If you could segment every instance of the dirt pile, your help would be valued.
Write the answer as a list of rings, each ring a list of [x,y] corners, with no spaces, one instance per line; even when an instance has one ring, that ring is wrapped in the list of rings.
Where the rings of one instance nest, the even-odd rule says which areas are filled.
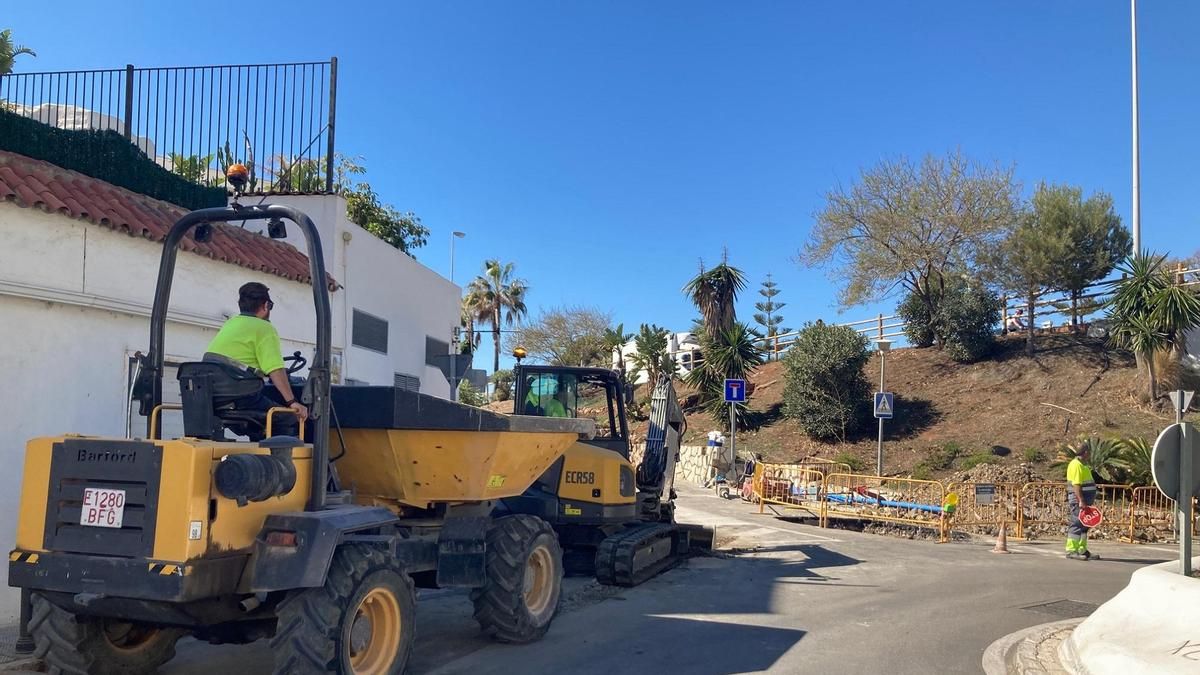
[[[1014,483],[1018,485],[1043,480],[1033,465],[1028,463],[1023,463],[1015,465],[1008,465],[985,463],[963,471],[956,472],[945,478],[944,483]]]

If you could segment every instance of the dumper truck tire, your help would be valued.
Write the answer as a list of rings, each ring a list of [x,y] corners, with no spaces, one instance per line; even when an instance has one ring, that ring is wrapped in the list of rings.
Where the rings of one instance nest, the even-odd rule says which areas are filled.
[[[276,609],[278,628],[270,643],[275,654],[274,671],[277,675],[303,675],[319,673],[342,673],[348,675],[398,675],[404,671],[412,652],[415,624],[415,591],[412,579],[399,564],[377,547],[350,543],[337,548],[323,587],[292,591]]]
[[[176,641],[185,633],[181,630],[133,622],[78,616],[60,608],[38,594],[32,596],[32,611],[29,626],[36,646],[34,656],[42,660],[51,675],[124,675],[151,674],[174,657]]]
[[[485,632],[502,642],[525,643],[540,639],[547,632],[560,604],[563,573],[562,550],[555,533],[549,523],[537,517],[523,514],[503,517],[497,520],[489,531],[486,544],[486,582],[484,586],[473,590],[471,596],[474,606],[474,616]]]

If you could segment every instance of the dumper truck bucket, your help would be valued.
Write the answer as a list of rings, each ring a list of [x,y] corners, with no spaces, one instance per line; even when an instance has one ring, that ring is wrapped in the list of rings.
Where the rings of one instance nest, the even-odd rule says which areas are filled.
[[[520,495],[575,442],[592,438],[596,432],[594,420],[503,415],[394,387],[347,387],[333,387],[334,428],[330,436],[330,447],[342,485],[355,493],[356,500],[403,504],[424,509],[437,502],[476,502]]]

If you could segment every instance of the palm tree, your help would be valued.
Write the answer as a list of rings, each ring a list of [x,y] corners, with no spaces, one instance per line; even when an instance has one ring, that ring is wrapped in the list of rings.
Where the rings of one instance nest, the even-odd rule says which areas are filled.
[[[1157,375],[1155,371],[1154,356],[1157,352],[1169,349],[1179,358],[1186,352],[1185,337],[1186,332],[1200,325],[1200,299],[1189,288],[1177,283],[1170,271],[1165,268],[1166,256],[1152,254],[1148,251],[1142,251],[1120,264],[1121,278],[1111,282],[1112,296],[1108,302],[1110,318],[1112,322],[1111,339],[1116,345],[1130,349],[1146,366],[1149,383],[1150,401],[1157,400]]]
[[[473,354],[480,344],[482,334],[476,330],[475,323],[476,317],[475,310],[478,300],[474,292],[468,286],[468,293],[462,298],[460,308],[460,325],[463,330],[463,339],[461,346],[460,353],[467,354]]]
[[[615,351],[617,356],[617,361],[618,369],[621,373],[625,373],[625,367],[624,356],[621,348],[634,338],[634,334],[624,332],[623,322],[614,328],[606,329],[603,338],[605,347],[609,351],[610,355]]]
[[[735,303],[737,294],[746,287],[745,275],[738,269],[728,264],[727,259],[723,259],[721,263],[710,270],[705,270],[702,263],[698,274],[683,289],[701,313],[704,325],[711,336],[732,327],[736,319]]]
[[[15,58],[22,55],[28,55],[36,57],[36,53],[28,47],[21,45],[15,45],[12,39],[12,34],[11,29],[0,30],[0,76],[11,73],[13,69]]]
[[[1108,483],[1119,483],[1126,475],[1130,468],[1125,447],[1121,441],[1116,439],[1102,439],[1095,437],[1084,437],[1073,447],[1069,446],[1064,448],[1059,460],[1052,464],[1052,468],[1064,468],[1078,454],[1080,449],[1085,446],[1090,449],[1089,465],[1092,470],[1101,481]]]
[[[495,353],[493,372],[499,371],[501,324],[509,326],[527,315],[527,308],[524,301],[528,288],[525,281],[514,276],[514,263],[502,263],[498,260],[487,260],[484,264],[484,273],[474,279],[468,287],[468,295],[471,313],[476,321],[485,326],[491,326]]]

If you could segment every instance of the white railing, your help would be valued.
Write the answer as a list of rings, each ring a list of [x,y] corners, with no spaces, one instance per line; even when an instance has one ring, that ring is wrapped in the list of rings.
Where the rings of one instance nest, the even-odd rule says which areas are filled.
[[[1029,317],[1022,316],[1022,321],[1042,321],[1041,325],[1035,324],[1035,329],[1044,330],[1055,328],[1054,321],[1043,321],[1047,317],[1063,317],[1059,326],[1071,326],[1072,300],[1068,292],[1055,291],[1043,294],[1042,298],[1035,302],[1033,316]],[[905,323],[899,315],[885,315],[881,313],[875,317],[851,322],[833,323],[833,325],[849,327],[873,340],[886,339],[905,339]],[[1075,299],[1082,312],[1077,318],[1082,319],[1101,310],[1109,295],[1109,280],[1089,285],[1082,296]],[[787,350],[795,341],[801,331],[793,331],[756,340],[772,358]],[[1028,303],[1024,298],[1002,295],[1001,329],[1008,324],[1008,319],[1018,310],[1029,311]],[[1176,270],[1177,279],[1182,286],[1200,286],[1200,267]],[[1038,311],[1046,307],[1053,308],[1048,311]],[[1086,321],[1080,321],[1080,325],[1086,325]]]

